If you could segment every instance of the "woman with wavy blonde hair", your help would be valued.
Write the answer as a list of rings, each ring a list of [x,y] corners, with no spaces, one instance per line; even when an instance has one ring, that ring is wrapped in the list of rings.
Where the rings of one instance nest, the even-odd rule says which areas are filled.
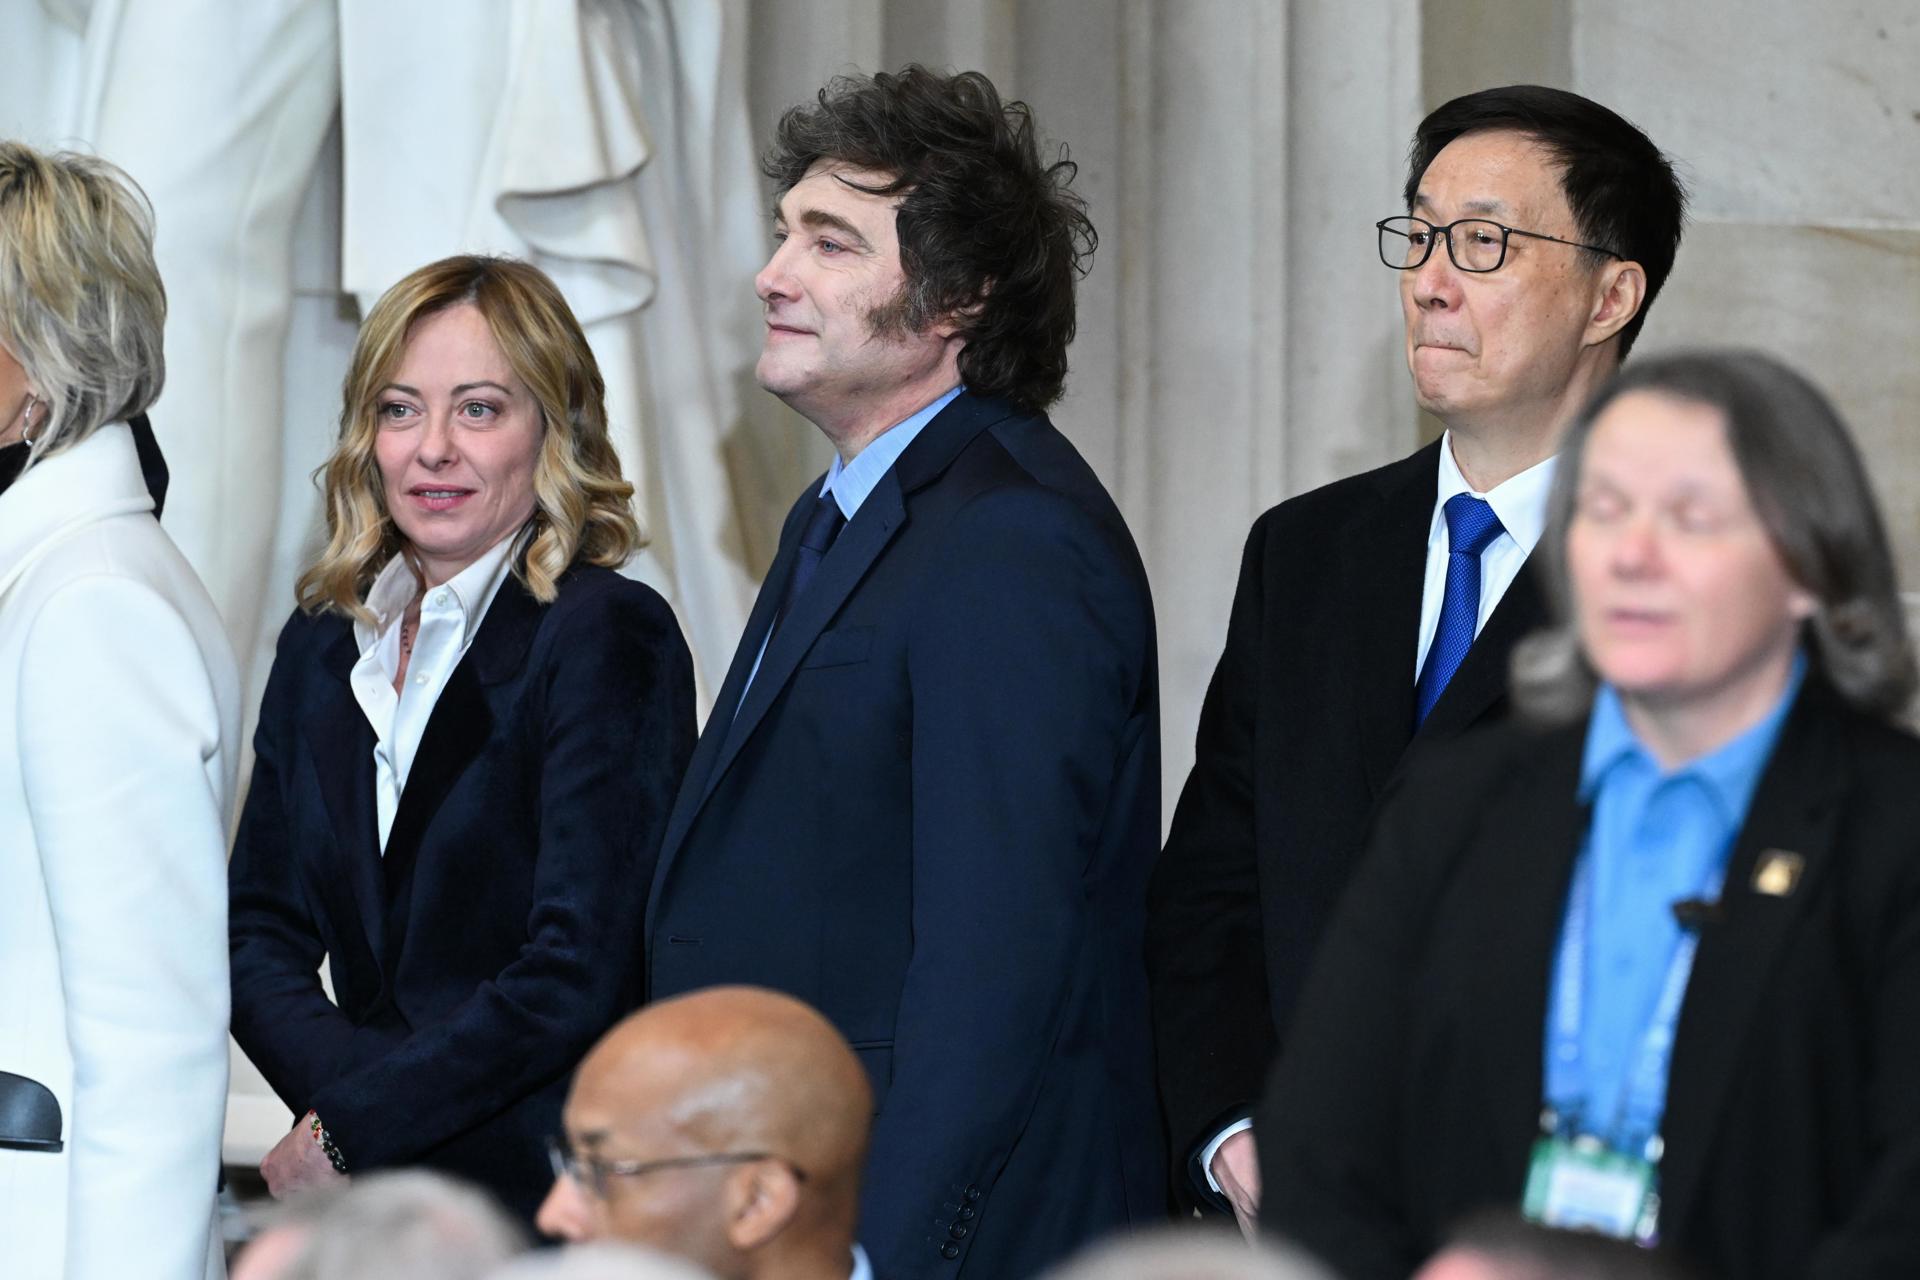
[[[297,585],[299,606],[283,631],[262,707],[255,769],[229,869],[234,1036],[301,1121],[261,1164],[274,1195],[375,1168],[423,1163],[481,1182],[529,1221],[547,1184],[545,1154],[573,1064],[641,995],[639,932],[653,862],[694,735],[691,660],[671,611],[654,592],[615,573],[642,541],[606,427],[602,379],[578,324],[550,279],[522,261],[462,255],[423,267],[389,289],[364,321],[345,383],[339,440],[322,471],[329,541]],[[331,968],[332,1000],[316,976],[323,955]]]

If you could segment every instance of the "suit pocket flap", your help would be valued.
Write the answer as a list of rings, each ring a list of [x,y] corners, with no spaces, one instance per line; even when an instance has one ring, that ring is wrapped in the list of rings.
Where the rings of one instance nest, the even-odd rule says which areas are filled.
[[[869,625],[824,631],[818,636],[800,665],[801,669],[808,669],[866,662],[872,646],[874,628]]]

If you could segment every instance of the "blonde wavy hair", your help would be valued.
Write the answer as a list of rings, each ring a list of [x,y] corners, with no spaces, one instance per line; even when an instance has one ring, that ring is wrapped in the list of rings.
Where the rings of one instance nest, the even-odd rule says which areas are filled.
[[[369,621],[364,598],[381,568],[406,545],[388,510],[375,454],[377,398],[400,364],[414,326],[423,318],[460,304],[476,306],[516,376],[528,387],[540,411],[544,433],[534,472],[535,509],[524,554],[515,558],[512,571],[538,601],[553,601],[558,580],[575,561],[618,568],[647,542],[631,507],[632,493],[608,437],[603,378],[579,324],[552,280],[531,264],[510,258],[460,255],[420,267],[390,288],[372,308],[360,330],[344,386],[338,441],[316,476],[324,493],[328,543],[296,582],[297,603],[309,613],[330,609]]]
[[[158,397],[165,380],[163,334],[168,302],[153,255],[154,216],[144,194],[122,170],[101,159],[69,152],[44,153],[17,142],[0,142],[0,343],[17,360],[46,406],[48,415],[33,437],[29,467],[80,442],[101,426],[143,413]]]

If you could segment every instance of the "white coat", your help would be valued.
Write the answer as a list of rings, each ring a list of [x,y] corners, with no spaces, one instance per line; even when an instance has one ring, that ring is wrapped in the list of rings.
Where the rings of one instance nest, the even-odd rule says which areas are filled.
[[[130,1276],[188,1280],[224,1274],[214,1211],[228,1066],[225,848],[239,749],[240,695],[231,648],[206,590],[152,515],[129,428],[115,423],[28,470],[0,498],[0,1068],[38,1080],[55,1094],[63,1114],[65,1148],[57,1154],[0,1148],[0,1271],[23,1280],[122,1280]]]

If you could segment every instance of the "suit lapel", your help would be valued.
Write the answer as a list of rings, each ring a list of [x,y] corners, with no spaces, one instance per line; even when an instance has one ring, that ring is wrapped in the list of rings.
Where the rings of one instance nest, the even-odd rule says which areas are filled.
[[[452,787],[485,747],[494,730],[494,716],[485,689],[520,672],[543,609],[516,576],[508,576],[488,608],[477,635],[451,675],[428,720],[399,800],[383,861],[389,963],[397,959],[404,947],[414,872],[427,829]]]
[[[1527,635],[1545,625],[1547,616],[1544,593],[1538,579],[1534,560],[1531,554],[1509,587],[1420,728],[1421,735],[1454,735],[1472,725],[1506,694],[1510,681],[1510,663],[1514,647]]]
[[[1552,968],[1573,866],[1585,834],[1586,814],[1576,800],[1585,721],[1544,735],[1525,766],[1527,777],[1504,793],[1511,810],[1485,826],[1497,852],[1488,861],[1477,899],[1482,912],[1473,981],[1478,994],[1469,1007],[1497,1013],[1479,1022],[1474,1039],[1484,1056],[1480,1071],[1468,1073],[1483,1082],[1499,1169],[1509,1173],[1517,1200],[1543,1100],[1543,1048]]]
[[[322,797],[330,816],[342,879],[347,883],[376,965],[383,952],[385,894],[382,884],[374,790],[374,732],[351,690],[349,677],[359,655],[350,624],[340,619],[335,637],[322,654],[321,703],[304,725]]]
[[[1362,521],[1353,542],[1354,559],[1349,571],[1359,579],[1350,592],[1356,611],[1349,631],[1355,638],[1356,687],[1360,690],[1360,727],[1363,764],[1376,797],[1398,766],[1413,733],[1415,647],[1418,635],[1428,539],[1437,487],[1439,442],[1435,442],[1389,469],[1380,478],[1378,508]]]
[[[761,638],[766,636],[797,555],[797,539],[805,511],[822,484],[816,479],[791,510],[782,531],[779,549],[759,592],[740,641],[677,792],[655,865],[648,901],[645,931],[651,937],[654,913],[659,901],[659,887],[710,789],[709,781],[718,776],[715,764],[740,708],[743,691],[760,651]]]
[[[1756,790],[1746,822],[1734,845],[1721,898],[1721,919],[1704,927],[1676,1033],[1663,1129],[1667,1153],[1662,1172],[1663,1220],[1683,1222],[1689,1214],[1734,1075],[1745,1060],[1747,1030],[1770,984],[1772,970],[1831,862],[1844,799],[1846,772],[1845,745],[1836,738],[1834,696],[1811,674]],[[1785,896],[1756,891],[1753,878],[1762,858],[1782,850],[1805,860],[1797,882]]]
[[[905,522],[905,509],[896,469],[884,476],[834,542],[786,617],[774,632],[738,712],[722,735],[718,754],[702,788],[703,803],[795,671],[801,659]],[[791,547],[782,557],[790,574],[793,560]],[[763,589],[762,598],[778,597]]]
[[[649,928],[674,859],[704,804],[792,676],[804,654],[844,604],[906,521],[905,496],[935,481],[976,436],[1014,413],[1006,402],[963,392],[930,422],[868,496],[822,560],[804,594],[770,640],[750,688],[745,685],[795,559],[797,537],[803,514],[822,483],[816,479],[795,505],[783,530],[781,547],[757,598],[754,610],[681,787],[656,866],[649,906]]]

